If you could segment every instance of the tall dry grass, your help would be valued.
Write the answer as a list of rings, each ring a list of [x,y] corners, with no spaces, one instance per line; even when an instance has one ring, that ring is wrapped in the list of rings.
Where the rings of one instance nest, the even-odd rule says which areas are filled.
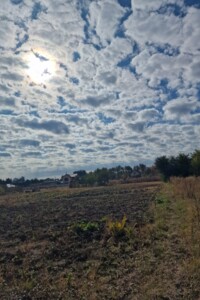
[[[187,201],[190,201],[191,205],[193,205],[193,211],[196,222],[200,225],[200,177],[194,177],[182,178],[174,177],[170,180],[173,186],[173,190],[175,195],[182,198]]]
[[[182,228],[183,233],[183,237],[185,238],[187,246],[192,251],[190,251],[193,256],[200,259],[200,177],[196,177],[180,178],[175,177],[170,179],[172,186],[174,201],[177,201],[177,205],[179,205],[179,210],[182,217],[182,223],[180,229]]]

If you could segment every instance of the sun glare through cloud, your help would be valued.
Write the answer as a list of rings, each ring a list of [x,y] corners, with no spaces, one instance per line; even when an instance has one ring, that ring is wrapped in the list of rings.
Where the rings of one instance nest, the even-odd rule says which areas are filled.
[[[52,58],[46,53],[41,52],[43,51],[37,52],[31,51],[27,57],[27,59],[26,57],[28,69],[27,70],[27,74],[31,81],[35,83],[36,84],[41,84],[45,83],[51,79],[54,75],[56,70],[56,65]]]
[[[91,170],[101,166],[149,164],[153,164],[155,158],[163,154],[168,156],[175,155],[181,151],[187,154],[199,149],[200,129],[200,0],[41,0],[1,0],[0,11],[1,26],[0,31],[0,132],[1,136],[0,151],[0,178],[18,176],[33,177],[59,175],[66,171],[84,169]]]

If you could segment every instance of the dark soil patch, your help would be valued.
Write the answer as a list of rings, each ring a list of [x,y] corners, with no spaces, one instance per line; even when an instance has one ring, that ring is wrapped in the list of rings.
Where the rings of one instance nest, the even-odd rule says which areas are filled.
[[[62,190],[53,192],[49,191],[26,195],[17,194],[16,201],[13,197],[5,203],[5,198],[0,199],[0,299],[81,299],[141,299],[134,296],[138,293],[137,281],[140,277],[134,279],[136,266],[135,256],[142,246],[138,236],[133,237],[147,221],[148,217],[146,213],[149,205],[153,201],[158,185],[139,186],[131,184],[114,187],[97,188],[84,190],[73,190],[68,193]],[[113,220],[121,220],[125,214],[127,218],[127,228],[126,235],[118,240],[114,239],[106,230],[106,218]]]

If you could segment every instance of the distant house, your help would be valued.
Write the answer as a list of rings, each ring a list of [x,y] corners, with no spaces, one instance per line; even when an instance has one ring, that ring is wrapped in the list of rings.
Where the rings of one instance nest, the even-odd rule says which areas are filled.
[[[6,184],[6,187],[10,189],[17,187],[16,186],[12,184]]]
[[[61,179],[61,183],[64,184],[69,185],[69,184],[71,180],[71,176],[68,174],[66,174],[62,176]]]
[[[75,186],[77,182],[78,176],[77,174],[70,174],[72,175],[68,174],[66,174],[62,176],[61,179],[61,184],[65,185],[69,187],[73,187]]]

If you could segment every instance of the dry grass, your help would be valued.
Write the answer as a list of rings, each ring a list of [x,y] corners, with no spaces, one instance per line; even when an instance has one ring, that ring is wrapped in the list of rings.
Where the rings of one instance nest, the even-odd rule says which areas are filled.
[[[185,179],[181,178],[172,178],[171,181],[173,189],[173,195],[176,200],[179,207],[179,212],[184,211],[180,216],[181,223],[180,230],[184,240],[185,240],[185,244],[194,259],[200,259],[200,177],[190,177]]]
[[[187,202],[191,209],[192,216],[193,222],[197,223],[198,226],[200,226],[200,177],[191,177],[187,178],[172,178],[171,181],[173,188],[174,195],[177,199],[177,197],[181,198]]]
[[[165,185],[161,193],[157,198],[155,208],[153,209],[154,217],[154,222],[149,233],[156,236],[158,249],[156,250],[158,253],[158,257],[161,256],[164,264],[168,261],[168,267],[163,268],[162,263],[157,267],[163,269],[163,275],[169,272],[170,268],[170,264],[174,264],[171,268],[174,268],[174,273],[170,275],[176,282],[176,290],[172,299],[200,299],[200,289],[199,285],[200,279],[200,201],[200,178],[190,177],[188,178],[171,178],[170,183]],[[174,295],[182,290],[179,297]],[[160,279],[156,285],[159,286]]]
[[[200,268],[199,247],[200,243],[198,211],[199,199],[199,179],[192,178],[184,179],[177,179],[173,178],[169,184],[163,184],[162,189],[158,192],[159,186],[153,186],[149,184],[120,186],[89,189],[57,190],[45,191],[28,195],[19,195],[8,200],[7,205],[3,204],[0,220],[8,232],[2,234],[2,257],[0,267],[0,299],[21,299],[25,296],[35,299],[61,299],[72,300],[77,299],[98,300],[103,299],[122,300],[180,300],[200,300]],[[7,221],[8,217],[12,218],[11,226]],[[5,201],[5,197],[1,197],[0,203]],[[27,238],[23,241],[22,232]],[[14,209],[14,214],[10,215]]]
[[[149,214],[151,222],[148,222],[138,229],[137,235],[141,246],[137,254],[137,269],[141,271],[142,275],[140,285],[138,285],[138,294],[134,299],[142,299],[146,300],[153,299],[171,299],[200,300],[200,235],[199,216],[200,194],[200,178],[172,178],[170,183],[164,184],[157,196],[149,211]]]
[[[2,186],[0,186],[0,196],[5,194],[5,188]]]

